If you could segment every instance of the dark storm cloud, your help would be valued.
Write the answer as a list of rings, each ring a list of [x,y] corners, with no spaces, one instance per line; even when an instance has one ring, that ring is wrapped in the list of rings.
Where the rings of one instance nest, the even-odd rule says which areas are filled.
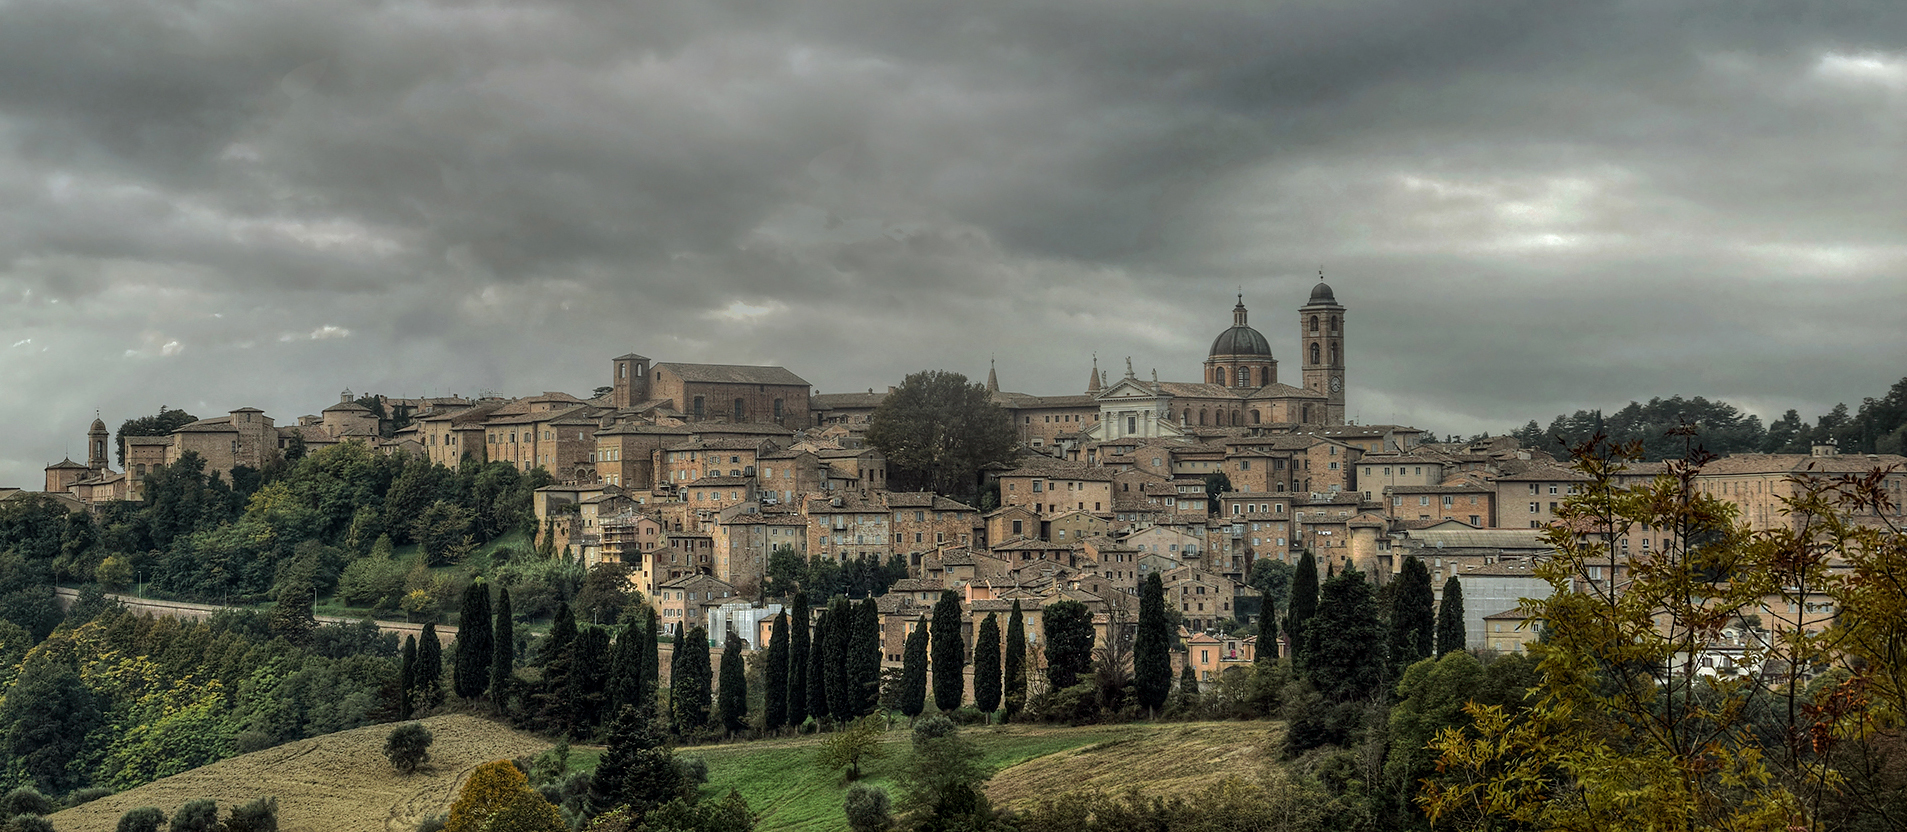
[[[1293,377],[1295,310],[1322,263],[1350,309],[1352,407],[1364,421],[1400,419],[1445,432],[1497,429],[1559,412],[1675,393],[1722,396],[1769,414],[1876,394],[1900,374],[1907,57],[1895,4],[1819,4],[1802,14],[1774,4],[1565,2],[707,2],[271,2],[208,4],[31,0],[0,5],[0,379],[0,418],[26,435],[0,454],[0,482],[27,485],[99,408],[111,422],[168,405],[207,415],[254,404],[285,420],[320,409],[343,387],[392,393],[589,391],[608,357],[633,349],[663,359],[786,364],[825,390],[879,388],[925,366],[982,374],[991,355],[1010,389],[1074,393],[1096,351],[1103,369],[1190,378],[1239,287]]]

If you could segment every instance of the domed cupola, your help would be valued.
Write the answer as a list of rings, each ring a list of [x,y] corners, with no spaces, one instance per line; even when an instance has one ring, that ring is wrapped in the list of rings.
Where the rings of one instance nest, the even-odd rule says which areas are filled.
[[[1248,325],[1247,314],[1241,295],[1233,311],[1233,325],[1219,334],[1212,344],[1205,363],[1204,382],[1227,387],[1255,389],[1276,382],[1276,363],[1268,340],[1259,332]]]

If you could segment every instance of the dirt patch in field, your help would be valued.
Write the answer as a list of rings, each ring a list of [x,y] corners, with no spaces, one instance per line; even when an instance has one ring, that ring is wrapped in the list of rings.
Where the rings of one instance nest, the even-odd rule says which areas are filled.
[[[122,813],[140,806],[156,806],[169,815],[184,803],[197,798],[216,798],[223,814],[232,806],[264,796],[278,797],[280,829],[284,832],[412,832],[426,816],[446,812],[468,773],[481,763],[537,753],[550,746],[546,741],[470,715],[444,715],[421,720],[434,733],[430,765],[408,776],[396,772],[382,754],[385,739],[394,725],[378,725],[304,740],[218,762],[55,814],[49,819],[62,832],[113,832]]]
[[[1179,796],[1228,776],[1254,777],[1269,761],[1267,750],[1277,724],[1264,722],[1213,722],[1162,726],[1124,738],[1042,756],[997,772],[985,788],[995,807],[1031,808],[1040,802],[1069,792],[1096,789],[1119,794],[1136,787],[1147,795]]]

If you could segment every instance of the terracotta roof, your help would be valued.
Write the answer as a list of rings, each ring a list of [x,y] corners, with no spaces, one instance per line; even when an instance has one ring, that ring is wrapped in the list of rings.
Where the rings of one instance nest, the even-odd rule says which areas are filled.
[[[1888,466],[1907,466],[1907,457],[1891,454],[1864,455],[1854,454],[1815,456],[1804,454],[1739,454],[1712,461],[1701,469],[1700,476],[1785,473],[1790,474],[1836,474],[1865,473]]]
[[[817,394],[810,397],[810,409],[820,410],[840,408],[849,409],[870,409],[878,406],[889,394],[882,392],[871,392],[841,393]]]

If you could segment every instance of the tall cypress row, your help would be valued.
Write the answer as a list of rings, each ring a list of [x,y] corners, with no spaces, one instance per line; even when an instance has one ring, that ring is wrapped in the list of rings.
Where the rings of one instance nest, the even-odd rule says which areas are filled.
[[[1388,614],[1389,650],[1392,680],[1401,679],[1404,670],[1417,661],[1430,657],[1435,650],[1436,624],[1430,574],[1423,562],[1415,556],[1407,556],[1401,568],[1399,578],[1393,586]]]
[[[879,706],[881,665],[882,656],[878,607],[874,597],[868,596],[858,605],[854,618],[854,627],[849,654],[851,685],[851,697],[857,701],[856,715],[872,714]]]
[[[1024,706],[1027,686],[1026,643],[1023,614],[1020,601],[1015,600],[1009,618],[1005,638],[1003,663],[1004,705],[1007,717],[1017,715]]]
[[[1440,657],[1448,653],[1466,649],[1466,638],[1462,590],[1460,580],[1453,574],[1445,583],[1437,615],[1436,654]]]
[[[828,674],[826,668],[826,646],[829,642],[829,619],[823,610],[815,620],[806,671],[807,681],[806,699],[809,715],[819,721],[829,717],[831,712],[826,681]]]
[[[500,714],[507,709],[511,683],[514,678],[515,648],[514,626],[512,606],[507,586],[499,589],[492,631],[494,646],[491,667],[490,691],[494,708]]]
[[[787,614],[783,612],[777,615],[773,622],[764,664],[764,728],[771,733],[778,731],[787,721],[787,702],[789,683],[789,643]]]
[[[924,710],[927,685],[928,659],[928,623],[920,619],[906,639],[903,656],[899,708],[903,714],[911,719],[920,715]]]
[[[989,613],[977,629],[974,650],[973,669],[975,704],[981,712],[990,714],[999,708],[1002,689],[1001,662],[1001,636],[996,614]]]
[[[1295,664],[1302,666],[1304,659],[1306,623],[1317,613],[1319,583],[1315,558],[1307,549],[1301,555],[1296,565],[1290,589],[1290,599],[1287,605],[1287,616],[1284,628]]]
[[[1139,705],[1155,714],[1165,703],[1171,691],[1172,673],[1170,666],[1171,632],[1165,606],[1165,594],[1160,574],[1155,570],[1147,576],[1141,587],[1138,619],[1133,648],[1133,679]]]
[[[464,699],[474,699],[482,695],[489,687],[491,665],[494,659],[489,587],[480,579],[471,583],[463,594],[460,611],[458,637],[454,645],[455,659],[453,686],[457,695]]]
[[[406,635],[401,651],[400,677],[399,681],[400,695],[400,719],[408,720],[414,708],[414,697],[413,692],[416,685],[417,642],[415,636]]]
[[[934,700],[938,709],[948,713],[958,710],[964,697],[965,681],[966,651],[961,631],[961,605],[959,595],[951,590],[943,590],[933,609],[930,627],[930,649],[932,664]]]
[[[787,724],[800,726],[809,715],[808,694],[808,672],[810,645],[810,620],[808,598],[805,591],[799,591],[794,595],[789,637],[787,696]]]

